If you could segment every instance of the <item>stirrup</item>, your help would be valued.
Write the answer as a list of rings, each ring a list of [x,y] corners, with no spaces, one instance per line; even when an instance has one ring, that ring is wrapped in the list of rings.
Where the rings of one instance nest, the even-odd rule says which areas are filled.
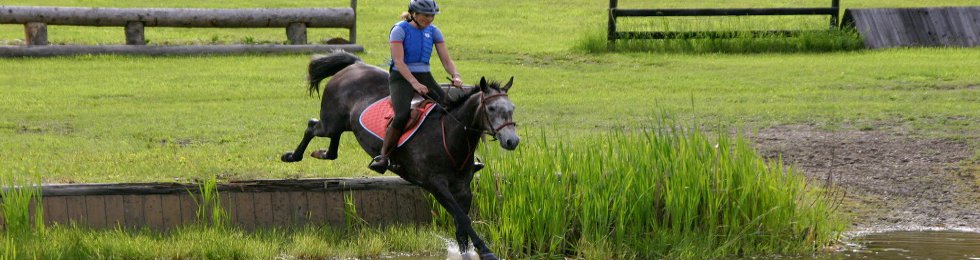
[[[368,167],[372,170],[378,173],[383,174],[384,174],[389,166],[389,162],[388,158],[379,155],[375,157],[374,157],[372,161],[369,165]]]

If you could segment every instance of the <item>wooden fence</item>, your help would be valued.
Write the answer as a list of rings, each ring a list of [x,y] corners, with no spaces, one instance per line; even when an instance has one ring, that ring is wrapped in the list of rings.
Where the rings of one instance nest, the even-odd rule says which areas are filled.
[[[349,210],[344,198],[347,194],[353,198],[356,211],[360,218],[372,225],[409,224],[426,224],[432,221],[432,201],[424,190],[397,177],[377,177],[373,178],[279,180],[261,180],[229,183],[218,186],[222,206],[228,213],[232,225],[248,230],[263,228],[287,228],[308,225],[329,225],[341,227],[345,224],[345,210]],[[120,227],[131,228],[147,227],[156,230],[169,230],[180,226],[198,223],[197,213],[200,190],[197,185],[170,183],[142,183],[138,184],[85,184],[43,185],[42,190],[42,216],[47,225],[67,225],[73,223],[79,226],[100,229]],[[5,224],[0,214],[0,227]],[[32,205],[31,216],[35,214]]]
[[[687,38],[725,38],[736,37],[730,32],[703,31],[699,32],[672,32],[658,31],[654,32],[644,31],[617,31],[617,17],[664,17],[687,16],[760,16],[783,15],[830,15],[830,29],[837,28],[839,12],[839,0],[831,0],[831,7],[817,8],[752,8],[730,9],[622,9],[618,7],[618,0],[610,0],[609,4],[608,35],[608,41],[614,42],[618,39],[664,39]],[[798,31],[776,30],[772,31],[753,31],[741,32],[755,35],[781,35],[790,36],[798,33]]]
[[[98,8],[62,7],[0,6],[0,24],[24,24],[26,46],[0,46],[0,57],[23,56],[54,56],[58,55],[111,53],[156,55],[177,54],[277,53],[304,52],[320,52],[337,49],[354,52],[363,51],[363,47],[356,45],[356,0],[351,0],[351,8],[291,8],[269,9],[208,9],[186,8]],[[284,28],[289,45],[276,44],[260,45],[243,44],[229,45],[159,46],[147,46],[144,34],[145,27],[201,27],[224,28]],[[67,45],[48,45],[48,25],[99,26],[123,27],[127,45],[101,45],[89,46]],[[344,28],[349,30],[349,39],[343,44],[307,44],[307,28]]]

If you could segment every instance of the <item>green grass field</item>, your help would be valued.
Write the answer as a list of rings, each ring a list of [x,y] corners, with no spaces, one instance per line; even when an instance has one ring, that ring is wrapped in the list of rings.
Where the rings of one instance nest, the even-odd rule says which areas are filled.
[[[585,47],[605,32],[607,1],[477,1],[439,0],[443,11],[434,22],[447,34],[447,43],[467,83],[476,83],[482,75],[497,80],[516,77],[510,96],[518,108],[515,118],[528,148],[546,136],[558,143],[595,143],[626,128],[654,126],[663,113],[713,129],[752,129],[791,124],[811,124],[830,131],[845,129],[898,131],[915,136],[966,139],[976,151],[980,141],[980,48],[930,48],[801,52],[684,52],[658,51],[594,52]],[[192,181],[215,175],[227,179],[375,176],[366,168],[369,158],[349,135],[344,138],[339,160],[327,162],[312,160],[289,164],[278,161],[282,152],[295,148],[308,119],[318,115],[319,99],[308,97],[304,80],[309,55],[195,57],[81,56],[72,57],[0,59],[0,175],[22,179],[36,176],[47,183],[100,182]],[[175,257],[212,258],[269,258],[279,256],[378,256],[390,252],[439,253],[444,247],[429,240],[385,241],[383,237],[430,237],[434,233],[448,237],[448,232],[427,229],[375,231],[334,237],[336,232],[315,229],[247,234],[233,230],[192,229],[167,234],[49,228],[46,250],[67,255],[133,258]],[[358,40],[368,51],[358,54],[369,64],[383,64],[387,56],[387,31],[407,5],[405,0],[360,1],[358,11]],[[149,27],[146,34],[150,44],[266,43],[286,41],[283,29],[193,29]],[[206,7],[223,8],[347,6],[348,1],[292,1],[288,3],[261,0],[231,2],[173,1],[12,1],[3,5],[131,7]],[[122,44],[123,28],[49,26],[49,40],[54,44]],[[695,3],[674,0],[663,2],[620,1],[621,7],[792,7],[829,5],[829,1],[740,1]],[[936,1],[876,1],[842,2],[843,7],[906,7],[976,5],[974,0]],[[648,256],[604,243],[603,237],[582,241],[575,250],[589,256]],[[744,20],[753,26],[781,25],[780,29],[824,27],[826,20],[773,18]],[[521,152],[500,152],[493,142],[484,150],[491,168],[520,166]],[[7,250],[0,258],[28,257],[40,243],[16,242],[27,236],[3,234],[0,239],[3,248],[21,248],[20,254]],[[24,35],[21,25],[0,25],[0,44],[20,44]],[[348,35],[345,30],[311,29],[310,41]],[[734,253],[794,251],[772,244],[739,248]],[[696,20],[694,25],[724,30],[743,21]],[[534,246],[562,248],[570,243],[551,243],[552,233],[538,232],[543,238]],[[505,247],[507,255],[561,255]],[[504,232],[479,227],[489,238],[514,239]],[[793,202],[814,198],[777,193],[773,198]],[[499,225],[521,233],[535,231],[513,222]],[[706,232],[679,238],[693,244]],[[657,21],[630,21],[637,26],[663,25]],[[776,225],[809,237],[808,230]],[[689,29],[687,22],[671,21],[670,25]],[[654,254],[685,254],[652,248]],[[317,139],[312,147],[326,147],[326,140]],[[779,220],[794,219],[794,215],[778,215]],[[156,244],[160,247],[137,246],[132,243]],[[363,251],[346,251],[349,247],[368,248]],[[236,247],[242,240],[252,247]],[[436,79],[446,74],[436,68]],[[821,237],[837,230],[824,230]],[[189,245],[202,246],[181,251]]]
[[[447,42],[467,82],[474,83],[482,76],[500,80],[516,77],[512,98],[519,108],[515,116],[523,130],[545,129],[572,138],[621,127],[625,120],[648,121],[661,111],[671,111],[681,118],[696,118],[706,124],[756,128],[785,124],[813,124],[828,128],[903,128],[918,134],[974,138],[980,129],[979,48],[931,48],[847,51],[823,53],[687,54],[633,52],[592,54],[575,47],[605,27],[604,1],[475,2],[446,0],[435,24],[446,32]],[[371,175],[365,166],[370,159],[351,139],[346,137],[338,161],[281,164],[277,157],[297,144],[307,118],[317,117],[319,101],[305,94],[304,69],[310,55],[274,56],[156,57],[98,56],[7,59],[0,60],[3,101],[0,107],[0,153],[4,174],[40,174],[46,182],[101,182],[185,180],[212,173],[231,179],[343,176]],[[369,64],[382,64],[387,57],[386,32],[404,7],[403,1],[361,1],[358,11],[359,42],[368,50],[360,55]],[[217,37],[221,42],[262,41],[284,41],[283,29],[208,29],[146,28],[152,42],[190,42]],[[146,2],[86,1],[12,1],[4,4],[27,5],[142,7],[255,7],[346,6],[347,1],[278,3],[257,1],[229,4],[188,1]],[[52,43],[121,43],[122,28],[50,26],[49,31]],[[872,1],[845,3],[845,7],[964,5],[970,2]],[[2,25],[0,39],[23,39],[20,25]],[[311,31],[310,40],[347,35],[343,30]],[[823,6],[823,2],[786,2],[783,6]],[[742,0],[733,6],[777,5]],[[690,7],[694,5],[674,1],[663,7]],[[315,140],[313,146],[326,146],[326,140]],[[649,7],[623,1],[622,6]],[[437,69],[436,78],[443,78],[443,72]]]

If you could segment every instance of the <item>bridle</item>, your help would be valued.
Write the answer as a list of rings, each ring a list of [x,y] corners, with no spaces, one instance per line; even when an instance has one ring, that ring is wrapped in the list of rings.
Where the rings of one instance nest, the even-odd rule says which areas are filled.
[[[508,121],[494,128],[489,116],[489,111],[486,104],[489,100],[500,97],[507,97],[507,93],[503,92],[498,93],[487,96],[481,91],[481,101],[477,112],[483,112],[482,115],[483,121],[488,129],[484,129],[483,132],[493,137],[493,141],[497,140],[497,133],[505,127],[510,126],[515,126],[518,124],[512,121]]]
[[[489,135],[493,137],[492,141],[497,141],[497,135],[502,128],[509,126],[517,126],[517,123],[512,121],[508,121],[495,128],[489,117],[489,110],[486,105],[489,100],[501,97],[507,97],[507,93],[503,92],[492,94],[488,96],[483,92],[481,91],[480,103],[477,107],[477,110],[475,116],[483,118],[483,123],[486,129],[476,129],[464,124],[443,108],[446,116],[442,117],[441,122],[442,137],[444,149],[453,165],[458,167],[458,171],[461,171],[467,165],[463,164],[458,164],[448,147],[448,143],[446,139],[445,119],[447,116],[463,126],[464,130],[476,132]],[[470,143],[469,138],[466,138],[467,146],[467,157],[463,159],[464,164],[474,154],[473,151],[475,147]]]

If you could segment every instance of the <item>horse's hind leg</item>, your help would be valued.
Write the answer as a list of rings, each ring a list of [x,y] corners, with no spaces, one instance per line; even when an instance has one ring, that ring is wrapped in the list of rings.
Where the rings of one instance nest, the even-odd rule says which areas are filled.
[[[311,153],[312,157],[320,159],[333,160],[338,157],[338,150],[340,141],[340,137],[341,133],[339,132],[334,135],[329,137],[331,141],[328,150],[318,150]]]
[[[301,161],[306,150],[310,142],[315,136],[316,127],[319,121],[315,119],[310,119],[308,122],[308,128],[304,131],[304,135],[302,140],[295,150],[291,152],[287,152],[280,157],[283,162],[294,162]]]

